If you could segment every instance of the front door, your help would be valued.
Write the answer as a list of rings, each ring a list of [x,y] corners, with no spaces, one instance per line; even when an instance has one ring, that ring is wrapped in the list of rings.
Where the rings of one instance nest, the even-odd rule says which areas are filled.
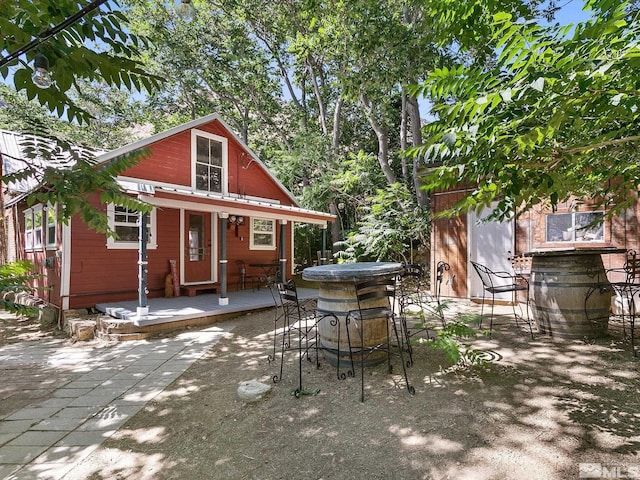
[[[185,242],[184,275],[184,283],[212,282],[212,244],[211,221],[211,214],[207,212],[185,211],[185,230],[184,234]]]
[[[480,221],[491,213],[492,208],[484,208],[480,215],[476,215],[474,211],[469,214],[470,246],[469,256],[470,260],[485,265],[495,271],[505,271],[510,272],[512,269],[509,252],[513,252],[514,238],[514,220],[506,220],[502,222],[494,221]],[[474,268],[469,263],[470,287],[470,298],[481,298],[483,286]],[[512,292],[496,294],[495,299],[512,301]]]

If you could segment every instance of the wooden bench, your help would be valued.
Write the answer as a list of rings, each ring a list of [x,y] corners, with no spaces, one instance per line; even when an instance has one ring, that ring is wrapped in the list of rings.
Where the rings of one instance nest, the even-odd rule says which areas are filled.
[[[196,296],[198,292],[210,291],[213,293],[217,293],[217,289],[220,284],[214,283],[209,284],[185,285],[181,287],[182,294],[191,297]]]

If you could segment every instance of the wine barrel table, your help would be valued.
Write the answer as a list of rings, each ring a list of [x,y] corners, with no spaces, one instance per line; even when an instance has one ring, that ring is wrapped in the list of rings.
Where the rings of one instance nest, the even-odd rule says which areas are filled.
[[[534,319],[540,332],[549,336],[569,339],[596,338],[606,334],[610,315],[612,288],[605,288],[607,279],[601,255],[608,253],[624,253],[624,249],[605,247],[601,248],[580,248],[556,250],[542,250],[524,254],[532,257],[531,268],[530,291],[531,308]]]
[[[389,278],[401,272],[403,268],[402,263],[388,262],[357,262],[359,263],[332,264],[310,267],[303,270],[302,277],[306,280],[319,282],[319,293],[317,305],[319,343],[325,358],[333,366],[338,365],[338,359],[343,367],[349,364],[349,339],[354,350],[361,350],[360,334],[353,322],[347,326],[345,320],[347,312],[359,309],[355,291],[355,283],[382,277]],[[368,319],[363,342],[365,347],[373,347],[387,341],[389,325],[386,316],[380,318]],[[387,355],[383,352],[376,352],[367,357],[366,362],[369,366],[384,361]],[[363,303],[362,308],[381,306],[374,300]],[[354,362],[359,362],[359,358],[354,358]],[[386,299],[377,301],[387,302]]]

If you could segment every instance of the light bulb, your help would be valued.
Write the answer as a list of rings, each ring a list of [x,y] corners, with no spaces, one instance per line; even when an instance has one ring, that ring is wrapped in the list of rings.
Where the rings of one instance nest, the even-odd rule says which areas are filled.
[[[42,54],[38,53],[34,59],[34,72],[32,76],[32,80],[34,84],[40,88],[45,89],[51,87],[52,80],[49,71],[49,63],[47,58]]]
[[[191,0],[176,0],[175,5],[176,14],[177,14],[179,18],[186,22],[192,21],[195,17],[195,10],[192,4],[191,5]]]

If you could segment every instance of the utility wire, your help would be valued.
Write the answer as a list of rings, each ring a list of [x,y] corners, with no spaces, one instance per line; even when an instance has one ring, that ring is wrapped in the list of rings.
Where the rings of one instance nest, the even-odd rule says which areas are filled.
[[[108,1],[109,0],[94,0],[79,11],[59,24],[41,33],[33,40],[17,50],[0,60],[0,67],[1,67],[12,61],[31,50],[66,28],[75,23],[89,13]]]

